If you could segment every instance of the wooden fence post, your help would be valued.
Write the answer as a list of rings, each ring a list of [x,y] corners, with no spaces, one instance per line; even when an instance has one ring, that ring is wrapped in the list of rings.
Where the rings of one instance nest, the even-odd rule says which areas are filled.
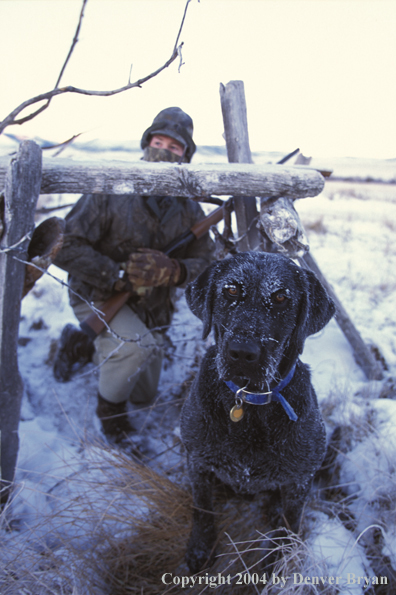
[[[231,163],[253,163],[249,142],[247,120],[247,112],[243,81],[231,81],[225,86],[220,84],[220,94],[223,119],[228,160]],[[253,221],[258,215],[255,197],[243,197],[234,196],[234,207],[236,212],[238,236],[240,237],[245,235],[239,244],[240,250],[245,251],[252,250],[258,246],[260,242],[260,234]]]
[[[25,141],[20,146],[17,156],[11,160],[5,180],[4,229],[3,236],[0,240],[0,416],[1,452],[0,499],[3,504],[7,499],[14,476],[19,444],[18,431],[23,385],[18,369],[17,352],[20,315],[20,306],[26,266],[13,257],[26,260],[30,234],[34,227],[34,214],[41,187],[42,156],[40,147],[32,141]]]

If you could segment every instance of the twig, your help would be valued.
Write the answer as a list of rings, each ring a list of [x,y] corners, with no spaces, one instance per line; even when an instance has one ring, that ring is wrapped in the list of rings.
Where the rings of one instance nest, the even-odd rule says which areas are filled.
[[[77,41],[82,19],[84,8],[87,0],[83,0],[83,4],[78,25],[74,39],[68,55],[61,72],[56,85],[53,90],[43,93],[25,101],[12,111],[0,124],[0,135],[9,125],[20,125],[32,119],[48,107],[52,98],[58,95],[66,93],[74,93],[92,96],[111,96],[123,92],[132,88],[140,87],[145,83],[159,74],[169,66],[180,54],[182,43],[179,47],[179,40],[183,27],[188,6],[191,0],[187,0],[182,20],[170,58],[160,67],[156,70],[148,75],[132,83],[130,82],[126,85],[117,89],[106,91],[96,91],[78,88],[73,86],[59,87],[58,85]],[[41,101],[46,101],[46,103],[34,112],[23,118],[15,119],[24,109]]]
[[[85,8],[88,0],[83,0],[82,6],[78,23],[74,38],[73,39],[72,44],[70,48],[67,56],[62,68],[55,85],[55,89],[58,88],[63,75],[67,65],[70,59],[74,49],[78,41],[78,36],[80,31]]]
[[[81,27],[84,11],[86,5],[88,0],[83,0],[82,6],[78,23],[76,31],[70,48],[66,59],[63,65],[60,73],[56,82],[54,89],[58,89],[61,79],[65,71],[67,65],[71,57],[73,51],[78,41],[78,37]],[[43,111],[48,108],[52,99],[53,95],[50,95],[48,99],[46,104],[45,104],[35,111],[30,114],[30,115],[15,121],[6,125],[18,124],[20,125],[27,121],[31,120],[38,115]],[[3,130],[0,123],[0,135]],[[22,110],[18,111],[16,115],[25,109],[26,108],[22,108]],[[36,101],[31,100],[33,104]]]
[[[179,58],[179,62],[178,71],[180,74],[181,67],[185,64],[183,61],[182,55],[182,51],[183,43],[181,43],[177,49]]]
[[[244,567],[247,574],[251,577],[250,572],[243,559],[235,543],[227,532],[223,533],[225,534],[234,548],[238,556]],[[252,583],[257,594],[258,595],[260,595],[256,585]]]
[[[0,254],[5,253],[7,253],[17,249],[17,248],[27,240],[31,240],[31,232],[29,232],[24,236],[15,244],[4,248],[0,248]]]
[[[74,135],[69,139],[60,143],[48,147],[44,147],[44,149],[42,150],[53,149],[59,147],[58,151],[52,156],[55,157],[57,156],[63,151],[77,138],[82,134],[84,133],[79,133]]]

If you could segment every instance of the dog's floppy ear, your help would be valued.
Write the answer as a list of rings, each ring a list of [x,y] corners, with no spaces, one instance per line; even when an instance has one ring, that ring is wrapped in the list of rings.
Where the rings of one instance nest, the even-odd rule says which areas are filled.
[[[303,294],[300,303],[300,309],[297,324],[292,339],[299,354],[301,354],[303,350],[305,339],[309,336],[318,332],[328,323],[335,313],[335,306],[333,301],[329,296],[323,286],[312,271],[300,269],[303,290]]]
[[[213,302],[215,291],[215,286],[213,282],[213,270],[216,266],[217,262],[211,265],[192,282],[188,284],[185,293],[187,303],[192,312],[201,320],[203,321],[203,340],[209,335],[212,324],[212,318]]]
[[[334,315],[336,310],[334,303],[323,286],[312,271],[304,270],[305,273],[308,279],[309,289],[309,298],[308,327],[307,336],[317,333],[326,326],[326,325]]]

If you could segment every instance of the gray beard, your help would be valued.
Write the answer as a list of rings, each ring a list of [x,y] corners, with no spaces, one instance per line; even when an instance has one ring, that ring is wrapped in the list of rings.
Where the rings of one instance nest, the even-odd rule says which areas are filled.
[[[148,146],[144,148],[142,160],[150,162],[168,162],[175,163],[186,162],[185,156],[180,156],[167,149],[160,149]]]

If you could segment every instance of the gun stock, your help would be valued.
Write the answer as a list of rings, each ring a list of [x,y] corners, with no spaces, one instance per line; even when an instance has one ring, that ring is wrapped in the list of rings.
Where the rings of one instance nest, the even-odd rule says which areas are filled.
[[[100,318],[94,311],[85,319],[80,324],[80,329],[93,340],[101,333],[109,322],[128,300],[133,295],[129,292],[117,292],[110,297],[106,302],[104,302],[100,309],[102,315]]]

